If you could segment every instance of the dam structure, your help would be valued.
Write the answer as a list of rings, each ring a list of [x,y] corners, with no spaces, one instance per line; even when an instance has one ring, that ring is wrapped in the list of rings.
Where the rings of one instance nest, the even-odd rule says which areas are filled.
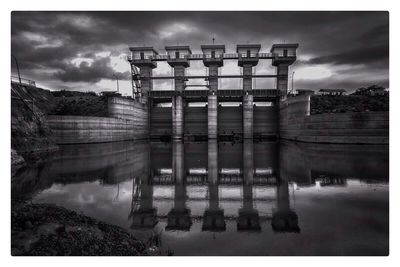
[[[236,53],[227,53],[225,45],[217,44],[201,45],[202,54],[194,54],[189,46],[180,45],[176,46],[166,46],[163,54],[159,53],[152,47],[130,47],[131,55],[127,58],[131,66],[133,95],[133,102],[139,103],[147,109],[146,121],[141,123],[147,126],[148,137],[152,139],[193,140],[233,138],[241,138],[245,139],[260,138],[276,139],[279,135],[279,101],[286,99],[288,91],[288,67],[296,61],[296,50],[299,44],[274,44],[268,53],[260,53],[261,44],[250,44],[236,45]],[[255,74],[254,69],[258,64],[260,60],[271,60],[272,65],[276,68],[275,74]],[[241,75],[228,74],[220,75],[225,60],[237,60],[237,64],[241,69]],[[187,70],[193,61],[201,61],[206,69],[206,75],[186,75]],[[153,72],[159,62],[167,62],[173,71],[171,76],[154,76]],[[254,89],[255,78],[260,79],[275,79],[276,88]],[[221,79],[241,79],[241,88],[220,89],[219,85]],[[153,84],[154,80],[172,80],[174,85],[172,90],[154,89]],[[117,104],[118,100],[111,100],[115,105],[109,106],[111,117],[124,118],[116,115]],[[187,82],[193,79],[206,81],[201,84],[191,84]],[[226,103],[236,103],[237,105],[223,105]],[[261,102],[266,105],[256,105]]]
[[[249,44],[237,45],[235,53],[226,52],[225,45],[217,44],[201,45],[201,54],[194,54],[189,46],[166,46],[164,53],[159,53],[152,47],[130,47],[131,55],[127,58],[131,68],[132,97],[114,95],[107,97],[107,117],[63,115],[48,115],[47,119],[57,145],[72,144],[114,142],[130,140],[147,140],[151,139],[164,141],[175,140],[201,141],[210,140],[272,140],[283,139],[303,142],[320,143],[361,144],[389,144],[389,111],[379,111],[311,114],[311,94],[289,94],[288,85],[289,68],[296,61],[298,44],[273,44],[269,53],[261,53],[261,44]],[[263,60],[269,60],[276,73],[256,74],[255,68]],[[241,74],[221,74],[227,60],[237,63]],[[162,74],[152,75],[160,62],[168,64],[172,70],[170,75]],[[256,88],[257,79],[273,79],[275,88]],[[187,74],[191,64],[196,61],[195,67],[204,66],[206,73],[202,75]],[[222,79],[241,81],[239,86],[221,88]],[[167,89],[164,82],[162,88],[154,88],[155,81],[173,81],[173,88]]]

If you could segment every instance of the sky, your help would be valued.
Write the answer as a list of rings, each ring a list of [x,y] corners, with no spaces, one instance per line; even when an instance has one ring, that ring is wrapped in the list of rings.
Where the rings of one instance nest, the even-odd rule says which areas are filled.
[[[261,44],[261,52],[268,52],[273,44],[282,43],[298,43],[297,60],[290,68],[290,77],[294,71],[293,82],[295,89],[343,88],[351,92],[359,87],[377,84],[389,88],[389,12],[270,12],[266,11],[248,12],[174,12],[170,11],[152,12],[136,11],[138,12],[13,12],[11,19],[11,52],[18,60],[21,76],[36,81],[38,86],[55,90],[104,91],[116,91],[116,81],[112,75],[119,77],[120,93],[127,95],[131,95],[130,66],[126,59],[130,46],[152,46],[161,54],[165,53],[164,47],[168,45],[189,45],[194,53],[201,53],[200,46],[204,44],[211,44],[214,37],[216,44],[225,44],[227,52],[235,53],[237,44]],[[262,60],[254,69],[255,74],[275,74],[275,69],[271,64],[271,60]],[[224,63],[221,74],[241,74],[236,61],[232,60]],[[187,70],[187,75],[206,74],[202,61],[191,61],[191,66]],[[240,79],[220,79],[220,89],[241,88]],[[257,78],[253,84],[254,88],[275,88],[275,80]],[[171,66],[162,61],[154,71],[154,76],[172,74]],[[173,80],[156,80],[153,89],[173,89]],[[12,75],[17,75],[15,61],[11,58]],[[189,84],[204,84],[204,80],[191,80]]]

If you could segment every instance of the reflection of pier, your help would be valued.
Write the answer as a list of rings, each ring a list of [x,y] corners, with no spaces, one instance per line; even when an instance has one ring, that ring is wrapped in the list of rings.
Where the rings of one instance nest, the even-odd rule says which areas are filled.
[[[273,214],[272,222],[271,224],[274,231],[281,232],[299,232],[300,230],[298,223],[298,217],[296,213],[290,208],[289,195],[289,186],[287,180],[280,179],[277,186],[277,210]]]
[[[138,228],[153,228],[157,223],[156,214],[157,214],[156,210],[153,206],[153,186],[146,181],[142,181],[138,180],[139,184],[135,185],[136,179],[133,179],[132,209],[129,217],[132,221],[131,228],[135,229]],[[136,206],[137,201],[139,198],[139,204]]]
[[[218,176],[218,144],[216,140],[208,140],[208,181],[209,203],[209,208],[205,211],[202,229],[206,231],[225,231],[226,225],[224,218],[224,212],[219,206],[219,199]]]
[[[253,206],[253,188],[254,166],[254,156],[253,149],[254,149],[252,140],[245,139],[243,145],[243,174],[244,178],[243,185],[243,207],[239,211],[239,216],[237,222],[237,227],[238,231],[260,231],[261,229],[258,212]]]
[[[277,197],[276,210],[274,211],[272,220],[271,224],[274,231],[279,232],[299,232],[300,230],[298,223],[298,216],[290,207],[289,189],[288,178],[285,171],[280,168],[277,174],[279,177],[277,183]],[[280,157],[283,155],[278,152],[278,156]],[[279,161],[281,163],[281,157]]]
[[[166,222],[165,230],[169,231],[174,230],[189,231],[193,222],[201,222],[203,231],[209,231],[214,232],[225,231],[227,222],[236,223],[237,231],[246,231],[257,232],[261,231],[262,225],[271,222],[272,228],[276,231],[283,231],[294,232],[298,231],[297,216],[290,208],[288,182],[282,178],[274,166],[268,167],[262,166],[255,168],[254,145],[252,140],[245,140],[240,154],[241,167],[234,169],[235,165],[226,165],[220,166],[219,145],[216,140],[209,140],[207,144],[207,156],[206,167],[191,158],[191,167],[185,165],[185,146],[183,142],[173,141],[170,154],[162,154],[166,159],[170,159],[170,164],[162,163],[146,174],[149,180],[145,183],[145,179],[141,179],[138,185],[140,193],[132,203],[133,206],[138,205],[135,209],[134,225],[138,228],[152,228],[159,221]],[[157,214],[153,206],[153,201],[172,204],[172,208],[166,213]],[[197,210],[194,216],[189,207],[195,203],[204,203],[206,200],[208,204],[201,216]],[[231,212],[227,217],[220,203],[240,206],[234,216]],[[263,206],[267,205],[276,206],[277,210],[258,210],[256,202]],[[269,188],[277,188],[268,192],[277,192],[271,195],[267,194],[258,195],[255,193]],[[159,194],[154,195],[155,187]],[[198,192],[206,192],[199,196]]]
[[[135,229],[138,228],[153,228],[157,223],[157,212],[153,205],[153,186],[150,180],[148,161],[145,166],[142,175],[138,178],[133,178],[132,197],[132,203],[131,212],[128,217],[132,220],[131,228]],[[151,154],[147,153],[148,160]]]
[[[184,144],[181,142],[173,142],[172,146],[173,150],[172,155],[172,175],[174,179],[175,183],[175,192],[174,207],[168,214],[168,222],[166,230],[183,230],[188,231],[190,228],[192,223],[190,215],[190,210],[186,206],[186,197],[187,199],[185,182],[184,159]]]

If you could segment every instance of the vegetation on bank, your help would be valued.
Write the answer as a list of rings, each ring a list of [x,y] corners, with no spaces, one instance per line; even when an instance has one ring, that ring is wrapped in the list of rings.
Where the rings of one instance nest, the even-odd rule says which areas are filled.
[[[108,116],[107,97],[105,96],[100,96],[88,94],[80,96],[60,97],[56,97],[56,104],[53,110],[48,113],[51,115],[68,115],[91,116],[104,117]]]
[[[389,111],[389,96],[388,92],[384,91],[383,92],[384,88],[379,86],[373,85],[374,86],[358,88],[353,94],[347,95],[311,95],[310,112],[311,114],[334,113],[356,112],[360,112]]]
[[[122,228],[99,221],[64,208],[49,204],[35,204],[19,201],[12,201],[11,224],[11,251],[13,256],[23,255],[40,256],[65,256],[69,255],[82,256],[126,256],[147,255],[147,248],[145,244],[132,236],[132,235]]]
[[[48,125],[45,115],[47,111],[52,108],[52,96],[49,91],[40,89],[36,90],[31,90],[26,86],[21,86],[17,84],[12,84],[12,88],[11,95],[12,99],[11,104],[11,147],[16,150],[16,152],[24,154],[34,152],[40,152],[55,149],[56,146],[52,137],[51,130]],[[24,155],[23,155],[24,159],[28,158]]]

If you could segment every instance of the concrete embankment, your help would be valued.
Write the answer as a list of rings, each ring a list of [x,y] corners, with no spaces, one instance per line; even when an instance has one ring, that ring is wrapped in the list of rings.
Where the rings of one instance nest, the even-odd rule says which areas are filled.
[[[20,154],[26,159],[40,152],[45,152],[55,150],[61,144],[95,143],[147,139],[149,135],[149,113],[147,109],[147,105],[126,97],[110,96],[97,96],[91,93],[60,91],[55,92],[17,83],[11,83],[12,111],[11,117],[12,139],[12,147],[15,151],[13,158],[17,159],[16,155]],[[17,160],[14,165],[21,165]],[[80,105],[81,109],[77,110],[76,106]]]
[[[279,116],[280,120],[280,138],[285,139],[305,142],[324,143],[338,143],[361,144],[389,144],[389,112],[385,111],[379,112],[353,112],[339,113],[317,114],[310,115],[310,96],[304,95],[302,96],[292,97],[280,103],[280,112]]]
[[[110,97],[108,100],[108,117],[84,116],[58,115],[48,115],[48,121],[49,125],[52,130],[56,144],[73,144],[96,143],[147,139],[149,134],[149,123],[147,105],[128,98],[120,97]]]

